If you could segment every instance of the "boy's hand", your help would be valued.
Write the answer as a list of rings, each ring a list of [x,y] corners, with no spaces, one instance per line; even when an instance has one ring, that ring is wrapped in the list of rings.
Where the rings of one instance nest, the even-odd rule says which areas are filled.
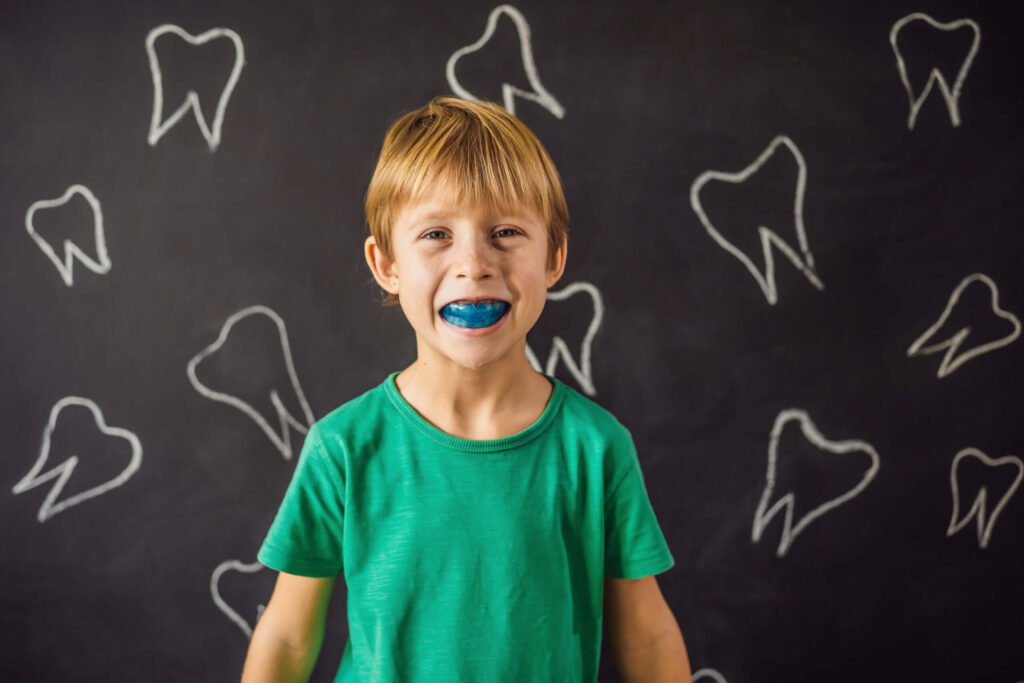
[[[675,618],[660,591],[654,575],[638,579],[604,579],[604,617],[613,653],[622,679],[627,683],[639,682],[650,683],[692,683],[691,671],[681,632]]]

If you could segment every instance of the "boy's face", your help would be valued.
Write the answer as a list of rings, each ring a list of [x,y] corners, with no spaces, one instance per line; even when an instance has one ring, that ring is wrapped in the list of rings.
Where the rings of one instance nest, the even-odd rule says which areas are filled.
[[[548,290],[559,278],[564,268],[566,250],[564,244],[549,261],[547,227],[535,213],[524,208],[503,216],[483,206],[458,205],[449,190],[437,185],[400,212],[392,228],[393,260],[386,259],[371,236],[366,242],[366,257],[377,281],[387,292],[398,294],[402,310],[416,332],[419,359],[437,363],[451,363],[474,370],[502,360],[518,361],[525,353],[525,336],[540,316]],[[497,299],[509,304],[507,312],[496,322],[485,327],[461,327],[445,320],[440,312],[448,303]]]

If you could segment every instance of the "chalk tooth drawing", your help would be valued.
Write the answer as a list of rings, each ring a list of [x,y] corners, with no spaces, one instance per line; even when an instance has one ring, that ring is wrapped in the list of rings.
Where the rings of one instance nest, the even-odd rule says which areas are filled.
[[[571,284],[557,292],[549,291],[546,298],[550,301],[562,301],[580,292],[588,294],[593,302],[593,316],[589,324],[580,348],[580,360],[578,364],[563,337],[555,336],[545,364],[542,366],[538,358],[528,344],[526,350],[527,358],[534,369],[553,376],[560,360],[586,394],[593,396],[596,392],[593,380],[591,362],[591,348],[593,339],[600,327],[604,313],[603,299],[597,287],[588,282],[580,281]]]
[[[978,51],[981,37],[980,26],[972,20],[966,18],[947,23],[940,23],[925,13],[915,12],[900,19],[891,28],[889,40],[897,61],[898,72],[909,99],[910,109],[907,122],[908,129],[913,130],[919,110],[936,82],[945,102],[953,127],[959,127],[961,123],[958,104],[963,83]],[[934,28],[943,31],[953,31],[966,26],[970,28],[974,34],[971,46],[958,71],[952,89],[938,68],[932,68],[925,86],[916,98],[910,84],[904,59],[899,49],[897,41],[899,32],[910,22],[924,21]]]
[[[212,153],[219,146],[224,116],[228,102],[236,85],[245,62],[243,42],[236,32],[225,28],[217,28],[209,30],[197,36],[193,36],[176,25],[166,24],[156,27],[148,33],[145,43],[154,88],[153,109],[147,141],[152,146],[191,109],[198,125]],[[167,119],[163,119],[163,89],[162,74],[155,46],[156,40],[161,36],[168,33],[176,35],[195,47],[215,39],[224,38],[230,40],[235,47],[235,60],[229,77],[219,97],[213,121],[212,127],[207,124],[198,95],[194,90],[189,90],[184,101]]]
[[[803,217],[803,209],[807,172],[805,160],[797,147],[790,138],[784,135],[778,135],[753,163],[736,174],[709,170],[699,175],[692,185],[690,191],[690,203],[707,232],[720,246],[741,261],[757,282],[769,304],[775,305],[778,298],[774,274],[773,244],[804,275],[813,286],[820,290],[824,290],[824,285],[816,273],[813,256],[808,246]],[[764,273],[760,272],[749,256],[725,238],[715,227],[703,208],[700,198],[700,192],[709,181],[716,180],[737,184],[743,182],[762,167],[780,146],[784,146],[792,155],[797,164],[798,172],[793,204],[794,226],[799,246],[800,254],[775,232],[764,225],[758,227],[765,265]]]
[[[969,360],[977,356],[1010,344],[1021,335],[1021,321],[1013,314],[1000,308],[998,302],[998,288],[992,279],[982,273],[975,273],[964,278],[952,293],[943,312],[937,321],[922,334],[906,351],[908,357],[931,354],[946,351],[937,373],[939,379],[947,376]],[[974,282],[980,282],[989,289],[991,310],[996,317],[1009,321],[1014,330],[1005,336],[958,353],[971,332],[970,326],[963,327],[954,334],[942,341],[925,346],[945,323],[957,305],[964,290]]]
[[[291,459],[293,452],[289,427],[305,435],[315,420],[296,376],[285,324],[282,319],[270,308],[258,305],[246,308],[234,314],[227,319],[214,343],[204,349],[190,360],[187,367],[187,374],[194,388],[203,396],[235,407],[251,418],[271,441],[285,459]],[[233,326],[242,319],[254,315],[266,316],[274,323],[278,331],[283,357],[292,388],[303,412],[302,418],[297,418],[284,407],[277,389],[271,389],[269,399],[279,419],[279,433],[275,432],[266,419],[248,403],[232,395],[210,389],[199,380],[196,374],[196,367],[207,357],[218,350],[225,342]]]
[[[716,683],[727,683],[726,678],[721,673],[714,669],[710,668],[702,668],[693,674],[692,682],[695,683],[700,680],[707,679]]]
[[[810,523],[861,493],[876,476],[880,465],[880,458],[873,446],[861,440],[832,441],[823,437],[805,411],[791,408],[781,411],[775,421],[770,437],[766,483],[753,521],[752,542],[759,542],[766,527],[780,511],[784,511],[783,529],[776,556],[784,556],[798,536]],[[805,438],[819,449],[835,454],[862,453],[869,457],[870,464],[857,484],[845,493],[818,506],[806,514],[795,524],[793,518],[795,494],[790,491],[769,507],[775,489],[778,457],[778,443],[784,427],[791,421],[798,422]]]
[[[454,93],[463,99],[474,100],[478,99],[461,85],[456,75],[456,64],[463,56],[478,51],[491,39],[500,17],[505,14],[514,24],[519,38],[522,63],[532,91],[526,91],[507,83],[502,84],[503,101],[505,109],[515,114],[515,96],[538,103],[559,119],[563,119],[565,112],[562,106],[541,83],[534,61],[531,43],[531,30],[523,14],[511,5],[505,4],[497,7],[490,13],[483,36],[473,44],[461,48],[451,55],[446,66],[446,74],[449,85]]]
[[[211,575],[210,584],[210,590],[212,598],[217,608],[245,633],[247,638],[251,638],[255,624],[265,609],[265,604],[257,604],[255,620],[251,624],[226,602],[220,594],[219,585],[222,576],[227,572],[231,571],[249,574],[258,573],[264,569],[263,565],[258,562],[246,564],[238,560],[228,560],[220,564]]]
[[[948,538],[965,527],[973,517],[976,522],[978,542],[981,548],[987,548],[996,521],[1006,504],[1017,490],[1024,475],[1024,460],[1017,456],[1011,455],[993,459],[978,449],[967,447],[958,452],[953,459],[950,472],[950,481],[953,500],[953,508],[951,521],[946,533]],[[990,468],[1013,466],[1017,468],[1017,475],[1007,489],[986,519],[989,487],[981,485],[968,511],[960,518],[960,488],[958,478],[959,466],[965,458],[975,458]]]
[[[43,434],[42,446],[38,457],[32,468],[13,488],[13,494],[18,495],[55,479],[37,514],[38,522],[45,522],[53,516],[85,501],[103,494],[124,484],[140,468],[143,450],[137,435],[127,429],[108,426],[99,407],[91,400],[75,396],[61,398],[53,407]],[[63,410],[70,406],[82,406],[91,412],[96,425],[100,432],[111,437],[127,440],[131,448],[131,455],[128,463],[118,475],[104,483],[62,500],[57,500],[81,460],[79,455],[73,455],[45,472],[43,471],[49,460],[52,433]]]
[[[102,208],[99,201],[88,187],[80,184],[73,184],[59,198],[37,201],[30,205],[25,217],[26,230],[39,247],[56,267],[65,284],[69,287],[73,285],[73,261],[76,257],[86,267],[98,274],[106,274],[111,269],[111,261],[108,255],[104,232]],[[93,217],[95,248],[98,260],[93,259],[68,238],[63,241],[64,259],[59,258],[54,248],[35,230],[34,221],[36,212],[42,209],[51,209],[65,205],[76,195],[83,197],[90,207]]]

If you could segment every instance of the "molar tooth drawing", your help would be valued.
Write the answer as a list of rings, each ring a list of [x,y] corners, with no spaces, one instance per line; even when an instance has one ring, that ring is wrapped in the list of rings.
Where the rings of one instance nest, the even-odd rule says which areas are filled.
[[[80,184],[72,184],[58,199],[39,200],[30,205],[25,217],[25,224],[27,232],[56,267],[65,284],[69,287],[73,285],[73,261],[75,257],[96,274],[106,274],[111,269],[111,261],[107,252],[103,223],[103,216],[100,203],[90,189]],[[63,262],[58,256],[55,249],[36,230],[34,224],[35,213],[41,209],[50,209],[66,205],[75,194],[83,197],[90,207],[93,217],[95,246],[98,260],[94,260],[68,238],[63,241],[64,254]]]
[[[293,452],[289,427],[303,434],[307,433],[309,428],[315,421],[295,372],[286,329],[283,320],[270,308],[258,305],[246,308],[230,316],[223,326],[217,339],[190,360],[187,366],[187,373],[192,386],[203,396],[235,407],[251,418],[271,441],[286,460],[291,459]],[[229,394],[212,390],[203,384],[196,375],[196,368],[203,360],[221,348],[235,323],[249,316],[264,316],[272,321],[276,328],[280,341],[282,355],[292,388],[303,413],[302,418],[296,418],[284,405],[276,388],[269,391],[269,400],[279,421],[279,434],[275,432],[263,415],[247,402]]]
[[[775,515],[784,510],[783,529],[776,555],[783,558],[802,530],[813,521],[861,493],[877,474],[881,459],[872,445],[860,440],[831,441],[823,437],[804,410],[791,408],[781,411],[775,421],[770,437],[766,483],[753,522],[752,541],[758,543],[766,527]],[[857,484],[845,493],[818,506],[806,514],[794,525],[793,514],[795,495],[791,490],[768,508],[775,487],[778,458],[778,443],[783,429],[790,421],[798,421],[805,438],[819,449],[835,454],[864,453],[870,458],[870,464]]]
[[[1011,455],[993,459],[978,449],[967,447],[958,452],[953,459],[950,472],[950,481],[953,500],[953,508],[951,521],[946,533],[947,538],[963,529],[973,517],[976,521],[979,548],[987,548],[996,520],[1009,500],[1015,493],[1024,477],[1024,460],[1017,456]],[[1015,466],[1019,472],[986,519],[988,494],[989,488],[983,485],[979,488],[969,509],[959,521],[960,511],[960,489],[958,477],[960,463],[967,457],[975,458],[990,468],[1006,466]]]
[[[692,682],[695,683],[699,680],[708,679],[716,683],[727,683],[726,679],[721,673],[714,669],[710,668],[702,668],[693,674]]]
[[[939,378],[946,377],[967,361],[977,356],[1010,344],[1019,337],[1021,330],[1020,320],[1013,314],[1000,308],[998,304],[998,290],[993,280],[984,274],[975,273],[966,277],[953,291],[942,314],[937,321],[922,334],[906,351],[908,357],[931,354],[946,350],[937,374]],[[976,346],[957,355],[963,343],[971,333],[971,328],[967,326],[961,328],[956,332],[942,341],[924,346],[946,322],[965,289],[973,282],[980,282],[988,288],[991,295],[990,300],[992,313],[999,318],[1009,321],[1013,327],[1013,331],[1001,338]]]
[[[593,339],[600,327],[603,317],[603,300],[599,290],[591,283],[581,281],[570,284],[560,291],[549,291],[546,298],[550,301],[562,301],[578,293],[583,292],[589,295],[593,304],[593,314],[580,348],[580,363],[576,362],[566,342],[559,336],[554,337],[547,359],[546,364],[542,366],[533,350],[527,345],[526,350],[527,358],[534,369],[553,376],[560,359],[586,394],[592,396],[596,395],[591,368],[591,348]]]
[[[808,246],[802,215],[807,173],[806,164],[799,150],[790,138],[784,135],[778,135],[753,163],[737,173],[728,173],[717,171],[706,171],[697,177],[690,189],[690,203],[707,232],[720,246],[741,261],[757,282],[769,304],[775,305],[778,298],[774,274],[774,261],[772,245],[782,252],[813,286],[820,290],[824,290],[824,285],[816,274],[813,257]],[[798,166],[798,173],[793,205],[794,227],[798,239],[800,254],[772,230],[764,226],[757,227],[766,266],[763,275],[747,255],[724,237],[714,226],[704,210],[700,198],[701,189],[712,179],[736,184],[744,181],[763,166],[781,144],[790,151]]]
[[[920,109],[935,83],[937,83],[954,127],[958,127],[961,123],[958,104],[962,86],[980,45],[981,33],[979,25],[972,20],[966,18],[942,24],[925,13],[915,12],[900,19],[893,26],[890,32],[889,40],[897,61],[897,66],[902,83],[907,93],[910,105],[910,110],[907,123],[908,129],[913,130]],[[971,46],[957,73],[952,90],[938,68],[932,68],[925,86],[920,95],[915,98],[908,76],[905,62],[897,44],[898,33],[908,24],[917,20],[924,21],[934,28],[943,31],[952,31],[967,26],[973,31],[974,35]]]
[[[503,4],[491,11],[483,36],[475,43],[461,48],[451,55],[446,66],[446,75],[449,85],[457,96],[470,100],[478,100],[475,96],[462,87],[455,73],[456,64],[463,56],[480,50],[491,38],[494,33],[498,19],[503,15],[508,16],[514,24],[518,34],[523,67],[532,91],[525,91],[506,82],[502,84],[502,89],[504,108],[515,115],[515,96],[538,103],[560,120],[564,117],[564,108],[546,89],[541,82],[534,62],[530,38],[530,28],[525,18],[519,10],[508,4]]]
[[[247,638],[251,638],[255,624],[259,619],[265,609],[265,604],[258,604],[254,621],[251,625],[221,597],[219,585],[222,577],[225,573],[231,571],[249,574],[258,573],[264,569],[263,565],[258,562],[246,564],[238,560],[227,560],[219,565],[211,575],[210,584],[210,591],[214,602],[218,609],[241,629]]]
[[[211,29],[197,36],[193,36],[179,27],[171,24],[164,24],[150,31],[145,42],[154,89],[153,110],[147,139],[150,146],[155,146],[159,139],[187,113],[190,108],[211,152],[214,152],[220,143],[222,126],[226,107],[240,75],[245,61],[243,43],[238,34],[230,29],[222,28]],[[198,94],[193,90],[189,90],[184,101],[166,120],[162,120],[163,114],[163,88],[162,75],[155,47],[156,38],[168,33],[173,33],[192,45],[197,46],[219,38],[229,39],[235,47],[235,58],[233,68],[218,100],[212,127],[208,125],[204,116]]]
[[[102,412],[92,400],[76,396],[63,397],[53,406],[43,436],[43,440],[39,455],[31,470],[13,486],[13,492],[16,496],[52,480],[56,480],[38,511],[37,518],[39,522],[45,522],[53,516],[89,499],[96,497],[124,484],[140,467],[142,458],[142,447],[137,435],[126,429],[107,426]],[[69,406],[81,406],[89,410],[97,427],[102,434],[128,441],[131,448],[131,455],[128,463],[118,475],[104,483],[81,492],[58,502],[58,498],[81,460],[79,455],[73,455],[44,473],[41,473],[49,458],[52,435],[62,411]]]

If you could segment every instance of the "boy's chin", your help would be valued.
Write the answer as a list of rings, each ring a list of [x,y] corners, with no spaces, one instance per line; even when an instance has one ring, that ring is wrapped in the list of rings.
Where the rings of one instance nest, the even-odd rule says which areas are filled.
[[[498,364],[504,358],[493,354],[486,355],[468,354],[453,354],[448,357],[453,363],[463,369],[473,371],[483,371]]]
[[[434,365],[446,366],[452,370],[486,371],[507,364],[518,366],[522,360],[527,362],[525,351],[525,339],[521,344],[511,343],[506,339],[436,339],[431,342],[421,338],[418,345],[420,361],[432,359]]]
[[[516,349],[514,347],[505,349],[494,349],[476,352],[469,350],[448,349],[445,355],[451,363],[459,368],[472,371],[484,371],[515,360]]]

